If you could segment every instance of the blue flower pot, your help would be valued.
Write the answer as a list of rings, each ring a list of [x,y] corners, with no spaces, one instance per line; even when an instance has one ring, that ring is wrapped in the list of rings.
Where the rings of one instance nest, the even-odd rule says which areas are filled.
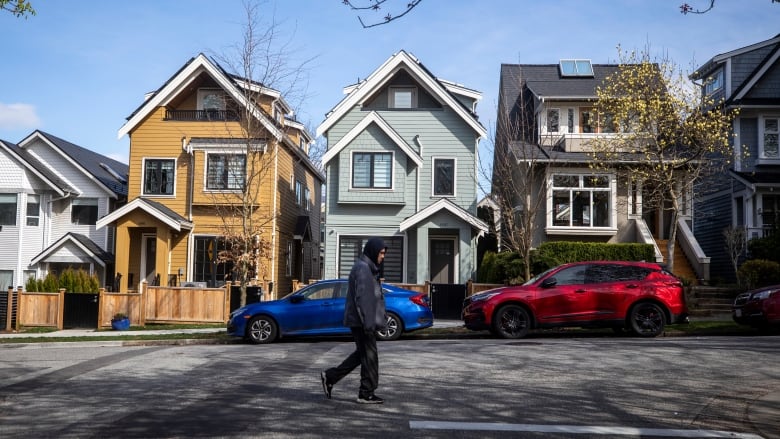
[[[129,318],[123,318],[125,319],[113,320],[111,322],[112,329],[117,330],[128,330],[130,326],[130,322]]]

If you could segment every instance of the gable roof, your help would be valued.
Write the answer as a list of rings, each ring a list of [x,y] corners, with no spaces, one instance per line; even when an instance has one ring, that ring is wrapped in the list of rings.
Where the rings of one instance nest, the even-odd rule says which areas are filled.
[[[120,208],[112,212],[97,220],[95,228],[98,229],[111,224],[124,216],[137,209],[142,211],[162,222],[175,231],[190,230],[193,228],[194,224],[187,219],[161,203],[148,199],[138,197]]]
[[[348,94],[327,114],[326,118],[318,128],[316,133],[318,137],[326,132],[351,109],[371,95],[389,81],[400,68],[404,68],[418,81],[422,84],[436,97],[451,108],[470,126],[482,137],[486,136],[486,130],[477,119],[476,115],[467,108],[449,91],[454,89],[451,83],[445,84],[439,80],[413,56],[402,50],[393,55],[362,82],[349,88]]]
[[[0,149],[4,150],[18,162],[22,166],[39,178],[60,196],[64,196],[69,193],[78,193],[76,189],[71,187],[65,182],[60,179],[48,169],[28,154],[17,145],[6,141],[0,140]]]
[[[442,211],[446,211],[471,225],[474,228],[478,230],[480,235],[488,231],[488,226],[480,219],[462,208],[458,206],[448,199],[442,198],[402,221],[399,226],[399,231],[403,232],[414,226],[434,214]]]
[[[114,260],[114,256],[110,253],[105,251],[98,245],[85,235],[70,232],[63,236],[43,251],[31,259],[30,265],[35,265],[40,262],[44,262],[62,248],[72,246],[80,250],[103,267],[108,263]]]
[[[780,68],[780,33],[773,38],[721,54],[715,56],[708,61],[688,77],[693,80],[698,80],[706,78],[713,72],[724,64],[728,64],[729,60],[737,56],[762,49],[768,50],[765,57],[756,65],[754,69],[740,84],[736,84],[731,94],[726,96],[726,105],[740,105],[747,95],[752,89],[773,67]],[[777,105],[777,99],[754,99],[750,101],[764,102]],[[726,73],[730,75],[731,71]]]
[[[129,170],[128,165],[92,151],[40,130],[36,130],[19,143],[19,147],[26,152],[26,148],[35,141],[39,140],[45,143],[55,151],[62,155],[68,162],[98,184],[114,198],[125,198],[127,194],[127,178]],[[43,166],[48,167],[44,164],[30,154],[25,154],[29,159],[38,162]]]
[[[217,64],[208,58],[201,52],[199,55],[191,59],[160,88],[156,91],[137,108],[118,131],[118,138],[130,133],[137,125],[159,106],[164,106],[180,93],[202,73],[206,72],[228,95],[240,105],[250,110],[252,114],[277,141],[282,141],[285,137],[282,132],[268,116],[256,105],[247,99],[246,95],[241,92],[242,85],[240,85],[234,76],[228,74]],[[242,80],[243,87],[263,87],[249,81]]]
[[[373,123],[377,125],[391,140],[413,160],[419,168],[423,165],[422,158],[376,111],[372,111],[367,115],[332,147],[328,149],[322,158],[323,165],[328,163],[332,159],[339,154],[340,151]]]

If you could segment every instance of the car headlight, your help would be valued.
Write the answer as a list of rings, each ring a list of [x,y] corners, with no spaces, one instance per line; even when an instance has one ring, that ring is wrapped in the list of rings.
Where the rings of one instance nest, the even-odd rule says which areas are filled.
[[[489,299],[498,294],[500,294],[500,292],[488,292],[490,293],[486,293],[474,295],[470,298],[472,303]]]
[[[764,290],[766,291],[762,291],[752,294],[751,299],[754,300],[762,300],[766,299],[770,297],[773,291],[769,290]]]

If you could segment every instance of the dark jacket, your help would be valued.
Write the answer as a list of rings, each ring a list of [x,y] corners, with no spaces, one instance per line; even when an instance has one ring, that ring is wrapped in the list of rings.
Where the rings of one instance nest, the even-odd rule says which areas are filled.
[[[377,243],[369,240],[363,253],[356,261],[352,268],[349,276],[348,287],[343,323],[346,327],[362,327],[367,333],[386,328],[386,316],[385,303],[380,281],[381,267],[376,264],[379,249],[375,245],[380,245],[384,248],[381,240]]]

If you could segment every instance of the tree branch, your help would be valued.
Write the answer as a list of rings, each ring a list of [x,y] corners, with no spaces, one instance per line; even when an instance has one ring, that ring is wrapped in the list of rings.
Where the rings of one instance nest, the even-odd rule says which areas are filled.
[[[368,28],[386,24],[402,17],[407,14],[423,0],[409,0],[404,11],[402,13],[395,15],[388,13],[383,17],[383,21],[379,21],[372,24],[366,24],[360,15],[357,16],[363,28]],[[381,10],[382,6],[387,0],[368,0],[368,4],[364,6],[358,6],[349,0],[342,0],[343,4],[350,7],[350,9],[357,11],[363,11],[368,10],[376,12]]]

